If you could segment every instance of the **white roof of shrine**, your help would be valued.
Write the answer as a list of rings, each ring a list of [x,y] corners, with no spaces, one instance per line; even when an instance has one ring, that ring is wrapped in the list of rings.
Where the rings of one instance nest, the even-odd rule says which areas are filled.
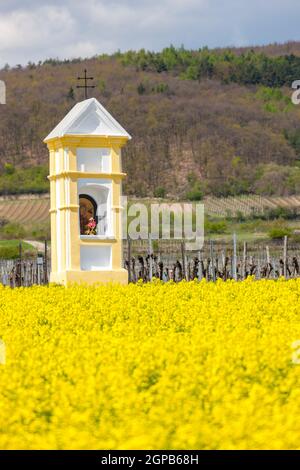
[[[131,139],[131,137],[126,131],[112,116],[95,98],[91,98],[76,104],[63,119],[44,140],[44,143],[54,138],[59,138],[68,135],[81,135],[121,137],[126,137],[127,139]]]

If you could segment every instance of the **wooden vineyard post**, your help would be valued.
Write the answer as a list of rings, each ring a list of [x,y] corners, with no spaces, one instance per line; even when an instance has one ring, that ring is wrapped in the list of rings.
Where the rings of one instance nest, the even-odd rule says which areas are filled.
[[[269,247],[267,244],[266,249],[267,262],[269,265],[270,261],[270,258]]]
[[[19,265],[17,269],[17,276],[18,286],[22,286],[22,243],[20,240],[19,245]]]
[[[283,255],[283,263],[284,277],[286,280],[287,276],[287,237],[285,234],[284,238]]]
[[[237,280],[237,246],[236,233],[234,233],[233,236],[233,253],[232,270],[232,275],[234,280]]]
[[[223,248],[222,251],[221,255],[222,267],[222,276],[223,280],[226,280],[227,278],[227,274],[226,257],[226,252]]]
[[[152,281],[153,273],[152,256],[153,251],[152,248],[152,238],[150,233],[149,236],[149,281]]]
[[[244,242],[243,257],[243,271],[242,278],[245,279],[246,277],[246,273],[247,257],[247,242]]]
[[[202,261],[201,252],[199,249],[198,256],[198,261],[199,259],[198,268],[198,280],[201,281],[203,277],[202,265]]]
[[[128,254],[127,252],[128,260],[128,282],[130,283],[132,279],[131,276],[131,240],[129,236],[128,236],[127,240]]]
[[[190,268],[189,263],[187,258],[186,249],[184,250],[185,262],[185,278],[188,282],[190,279]]]
[[[48,268],[47,251],[47,240],[45,240],[44,243],[44,284],[47,284],[48,282]]]
[[[211,276],[214,283],[216,280],[216,276],[214,260],[214,253],[213,244],[213,240],[210,240],[210,250],[211,268]]]
[[[267,264],[266,275],[268,277],[270,277],[270,264],[271,266],[270,260],[270,256],[269,247],[267,244],[266,249]]]
[[[257,272],[256,279],[260,280],[261,278],[261,269],[260,254],[258,254],[257,268]]]
[[[192,279],[191,270],[191,265],[190,261],[187,260],[187,256],[186,258],[186,262],[187,270],[186,280],[189,281]]]
[[[182,278],[186,279],[186,261],[185,248],[185,244],[183,240],[181,243],[181,247],[182,263]]]
[[[275,258],[273,258],[273,278],[275,279],[277,275],[277,263]],[[279,268],[278,270],[278,275],[279,273]]]

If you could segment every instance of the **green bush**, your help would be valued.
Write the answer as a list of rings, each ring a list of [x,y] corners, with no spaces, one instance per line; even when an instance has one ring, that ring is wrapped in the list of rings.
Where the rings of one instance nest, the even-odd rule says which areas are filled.
[[[244,215],[242,211],[238,210],[236,213],[236,220],[239,222],[244,222],[246,220],[246,216]]]
[[[205,232],[208,233],[213,233],[220,234],[225,233],[227,229],[227,225],[225,221],[211,222],[213,221],[205,221]]]
[[[26,233],[26,232],[23,226],[17,223],[15,223],[11,222],[6,224],[2,227],[0,229],[0,234],[2,239],[21,239],[25,237]]]
[[[2,227],[3,228],[7,223],[8,225],[8,221],[6,219],[2,218],[0,218],[0,231]]]
[[[266,209],[262,215],[260,215],[260,218],[262,218],[265,220],[272,220],[280,218],[288,220],[292,220],[297,218],[298,214],[297,209],[294,208],[292,209],[280,207],[275,207],[277,208]]]
[[[5,247],[6,246],[0,246],[0,259],[17,259],[19,256],[19,250],[18,248],[13,246],[9,246]]]
[[[0,243],[0,259],[18,259],[20,254],[19,244],[19,240],[11,240],[11,242],[9,241]],[[22,243],[22,258],[29,258],[33,256],[36,256],[36,252],[34,248],[27,244],[23,242]]]
[[[146,89],[145,85],[141,82],[137,87],[137,91],[139,95],[144,95],[146,93]]]
[[[272,240],[281,239],[285,236],[291,236],[292,232],[292,231],[290,228],[286,227],[273,227],[268,233],[269,238],[274,239]]]
[[[165,93],[169,92],[169,88],[168,84],[164,83],[160,83],[153,87],[152,88],[152,92],[155,93]]]
[[[203,191],[202,191],[200,183],[196,181],[193,185],[191,189],[186,193],[186,199],[190,200],[191,201],[199,201],[203,199]]]
[[[45,222],[41,224],[36,224],[32,226],[28,227],[26,227],[26,235],[27,239],[32,240],[39,240],[43,241],[46,240],[50,240],[51,236],[50,226],[50,222]]]
[[[300,234],[292,234],[292,237],[291,238],[294,243],[300,243]]]
[[[4,166],[4,173],[8,175],[12,175],[15,171],[15,167],[10,163],[5,163]]]
[[[160,198],[164,198],[166,196],[166,192],[165,188],[161,187],[159,187],[154,190],[154,197]]]
[[[48,170],[47,166],[40,166],[23,169],[15,169],[12,166],[8,168],[9,164],[6,164],[4,170],[0,176],[0,195],[28,193],[43,193],[49,191],[49,181],[47,180]]]

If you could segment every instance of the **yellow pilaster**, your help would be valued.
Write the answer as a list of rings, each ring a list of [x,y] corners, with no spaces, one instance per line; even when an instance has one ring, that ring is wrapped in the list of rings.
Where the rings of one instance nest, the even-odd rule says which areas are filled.
[[[50,181],[50,215],[51,237],[51,268],[53,272],[57,272],[57,255],[56,232],[56,192],[55,181]],[[55,151],[54,147],[49,149],[50,155],[50,174],[55,174]]]
[[[76,147],[72,147],[68,149],[68,154],[69,166],[69,170],[72,171],[77,171],[77,167],[76,152]]]
[[[60,255],[61,259],[61,268],[63,272],[66,268],[66,209],[65,190],[66,182],[66,178],[61,178],[57,181],[60,188],[59,190],[60,198],[59,204],[57,204],[58,215],[60,218],[60,235],[61,251]],[[63,172],[64,168],[64,149],[60,147],[58,158],[59,158],[60,168]]]
[[[79,197],[77,187],[77,179],[73,178],[75,179],[70,179],[70,270],[80,270],[80,238],[79,209]]]
[[[111,149],[112,168],[112,172],[115,173],[121,172],[121,149],[119,146],[115,145],[113,145]]]

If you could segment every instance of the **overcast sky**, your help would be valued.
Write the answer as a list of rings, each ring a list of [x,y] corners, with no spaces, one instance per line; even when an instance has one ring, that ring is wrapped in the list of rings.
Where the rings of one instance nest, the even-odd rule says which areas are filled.
[[[88,57],[97,54],[143,48],[154,50],[158,50],[171,44],[193,48],[238,45],[236,46],[254,45],[300,39],[300,0],[294,0],[112,0],[47,0],[0,0],[0,68],[6,63],[13,65],[18,63],[25,64],[29,61],[43,60],[50,57],[57,58]]]

